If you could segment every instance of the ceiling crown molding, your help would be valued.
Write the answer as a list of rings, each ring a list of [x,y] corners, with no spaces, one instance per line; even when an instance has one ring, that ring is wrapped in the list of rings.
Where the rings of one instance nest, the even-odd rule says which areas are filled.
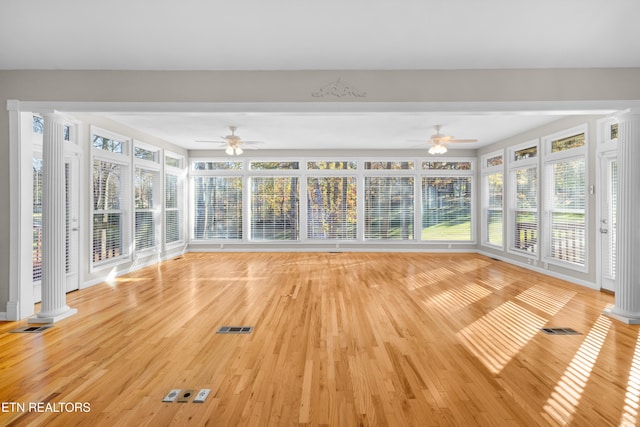
[[[347,96],[362,98],[367,96],[367,93],[359,90],[353,86],[348,84],[344,83],[340,77],[334,82],[332,82],[322,87],[317,91],[310,93],[314,97],[325,97],[329,96],[341,98]]]

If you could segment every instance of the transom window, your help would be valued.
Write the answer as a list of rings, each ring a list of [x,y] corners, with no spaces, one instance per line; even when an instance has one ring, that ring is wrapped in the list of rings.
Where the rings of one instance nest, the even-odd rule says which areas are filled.
[[[112,153],[123,154],[125,151],[125,141],[121,140],[115,139],[98,134],[92,134],[92,146],[97,149]]]
[[[238,161],[196,161],[192,164],[194,172],[195,171],[220,170],[241,170],[245,163]]]
[[[353,170],[357,169],[357,161],[308,161],[307,164],[307,169],[312,170]]]
[[[538,149],[537,145],[533,145],[528,147],[519,149],[514,151],[512,160],[517,161],[519,161],[533,158],[537,157],[537,153]]]
[[[364,164],[364,168],[368,170],[414,170],[414,161],[366,161]]]

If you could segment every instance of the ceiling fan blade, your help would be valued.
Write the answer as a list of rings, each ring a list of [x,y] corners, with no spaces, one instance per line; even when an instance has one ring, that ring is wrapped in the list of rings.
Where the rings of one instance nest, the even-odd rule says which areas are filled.
[[[205,143],[210,143],[223,144],[227,144],[227,142],[226,141],[222,141],[204,140],[197,140],[194,142]]]
[[[479,140],[475,139],[451,139],[447,141],[445,142],[476,142]]]
[[[434,142],[443,143],[451,141],[453,138],[453,136],[447,135],[443,135],[436,137],[432,138],[432,139]]]

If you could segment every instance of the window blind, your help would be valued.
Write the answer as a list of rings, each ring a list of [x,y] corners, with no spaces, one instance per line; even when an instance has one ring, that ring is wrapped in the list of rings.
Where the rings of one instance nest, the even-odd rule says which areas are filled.
[[[177,174],[165,173],[165,243],[173,243],[182,240],[182,235],[180,221],[181,216],[180,211],[178,187],[179,178]]]
[[[471,232],[471,177],[458,177],[445,176],[441,177],[422,177],[422,239],[439,241],[444,240],[470,241],[472,239]]]
[[[42,194],[43,162],[41,156],[34,156],[32,164],[33,186],[32,220],[33,236],[32,262],[33,266],[33,282],[42,280]]]
[[[486,222],[485,226],[486,238],[487,243],[502,247],[503,229],[503,173],[495,173],[486,175],[487,201],[486,214],[485,218]]]
[[[123,177],[126,167],[122,165],[102,160],[94,160],[93,167],[93,252],[92,258],[94,262],[115,258],[124,254],[124,234],[123,221],[124,213],[123,206],[124,185]]]
[[[252,177],[251,182],[251,240],[299,240],[299,207],[298,198],[299,190],[297,177]]]
[[[136,167],[134,183],[135,205],[135,250],[140,251],[154,248],[158,243],[156,236],[154,194],[155,183],[159,172],[138,168]]]
[[[34,282],[42,280],[42,233],[43,231],[42,216],[43,162],[40,153],[33,156],[32,165],[32,179],[33,191],[32,214],[32,278]],[[70,165],[65,163],[64,189],[65,193],[65,272],[69,272],[71,267],[70,260],[70,232],[71,234],[70,221]]]
[[[515,209],[514,222],[515,220],[513,247],[514,249],[531,253],[537,253],[538,213],[537,178],[537,167],[529,167],[515,170],[512,176],[514,181],[515,195]]]
[[[312,239],[355,239],[357,231],[356,224],[356,177],[335,177],[311,177],[307,179],[307,199],[308,203],[307,222],[307,238]]]
[[[71,187],[71,168],[69,163],[65,162],[64,170],[65,174],[64,179],[65,205],[65,272],[69,274],[71,267],[71,253],[70,255],[71,247],[71,193],[70,195]]]
[[[242,239],[242,220],[243,216],[242,205],[242,177],[230,177],[196,176],[194,180],[194,205],[195,218],[194,239],[198,240],[217,239]]]
[[[547,231],[550,235],[550,257],[556,259],[580,265],[585,265],[585,164],[584,157],[554,162],[547,165],[547,205],[550,212],[550,227]]]
[[[610,246],[609,251],[609,269],[608,273],[609,277],[614,278],[616,277],[617,258],[617,252],[616,248],[617,242],[617,192],[618,170],[617,160],[610,163],[609,180],[610,189],[609,191],[611,198],[609,205],[609,224],[610,222],[609,233],[610,237],[609,242]]]
[[[365,207],[364,211],[365,219],[365,239],[376,240],[414,240],[414,177],[406,177],[370,176],[365,178]]]

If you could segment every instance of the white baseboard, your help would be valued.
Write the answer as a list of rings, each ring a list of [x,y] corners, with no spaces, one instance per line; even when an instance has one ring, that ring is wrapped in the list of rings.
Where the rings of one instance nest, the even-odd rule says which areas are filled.
[[[180,246],[168,252],[162,257],[156,257],[150,256],[148,259],[141,263],[135,261],[127,268],[123,267],[117,271],[113,278],[121,276],[159,263],[182,255],[186,252],[188,252],[185,247]],[[85,289],[107,281],[109,277],[104,276],[82,283],[79,288],[81,289]]]
[[[599,286],[595,283],[583,280],[567,275],[535,266],[509,258],[492,253],[478,250],[476,252],[481,255],[496,259],[514,265],[549,276],[586,287],[595,290],[600,290]]]

